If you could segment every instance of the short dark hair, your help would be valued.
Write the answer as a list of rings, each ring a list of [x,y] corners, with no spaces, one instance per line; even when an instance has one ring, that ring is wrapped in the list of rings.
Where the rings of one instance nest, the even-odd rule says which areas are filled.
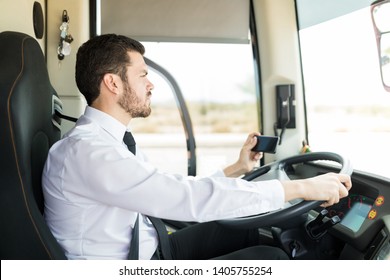
[[[143,55],[145,51],[144,47],[140,42],[122,35],[110,34],[105,34],[93,38],[84,43],[79,49],[77,53],[75,78],[77,86],[86,99],[88,105],[91,105],[99,95],[101,82],[105,74],[110,73],[119,75],[123,81],[127,81],[126,76],[127,66],[131,65],[130,57],[127,52],[132,51],[137,52]]]

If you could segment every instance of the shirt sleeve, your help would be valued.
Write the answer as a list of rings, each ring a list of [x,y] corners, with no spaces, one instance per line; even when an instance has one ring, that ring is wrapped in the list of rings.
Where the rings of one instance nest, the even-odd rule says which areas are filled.
[[[158,171],[155,167],[139,159],[122,147],[105,146],[93,147],[86,141],[78,141],[62,152],[56,151],[51,153],[57,157],[50,160],[55,164],[62,166],[57,172],[62,175],[61,192],[67,200],[83,204],[94,203],[100,203],[133,211],[156,217],[175,220],[201,222],[253,215],[278,209],[284,205],[284,193],[281,183],[276,180],[257,182],[249,182],[241,179],[225,177],[221,169],[211,176],[202,178],[167,174]]]

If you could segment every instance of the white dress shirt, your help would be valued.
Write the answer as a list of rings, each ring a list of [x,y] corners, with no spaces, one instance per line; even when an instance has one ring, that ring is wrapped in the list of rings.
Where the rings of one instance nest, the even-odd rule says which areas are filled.
[[[70,259],[127,259],[132,230],[138,213],[142,213],[139,222],[140,233],[139,238],[139,259],[150,259],[157,248],[158,242],[157,234],[151,223],[144,215],[175,220],[200,222],[252,215],[281,208],[284,202],[284,192],[279,181],[248,182],[240,179],[226,178],[221,170],[212,176],[203,178],[174,175],[163,173],[147,162],[141,150],[137,148],[136,156],[131,153],[123,142],[123,137],[126,130],[125,126],[112,117],[98,110],[88,107],[77,122],[76,126],[51,148],[45,166],[42,179],[45,202],[44,215],[50,229],[65,251],[66,256]]]

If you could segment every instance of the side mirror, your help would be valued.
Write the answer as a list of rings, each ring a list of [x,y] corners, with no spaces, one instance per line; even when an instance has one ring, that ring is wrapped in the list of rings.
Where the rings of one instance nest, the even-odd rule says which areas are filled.
[[[381,72],[382,82],[385,89],[390,92],[390,0],[378,0],[371,4],[371,15],[376,37]]]

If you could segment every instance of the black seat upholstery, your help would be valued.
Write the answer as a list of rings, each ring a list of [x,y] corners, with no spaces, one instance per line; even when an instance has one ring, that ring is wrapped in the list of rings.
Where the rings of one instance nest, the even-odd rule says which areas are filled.
[[[1,32],[0,37],[0,152],[1,157],[0,166],[0,221],[1,225],[0,252],[1,259],[65,259],[64,253],[45,223],[43,216],[43,198],[41,186],[41,175],[48,151],[52,144],[60,138],[59,123],[53,120],[53,100],[56,94],[50,82],[43,54],[37,40],[25,34],[14,32]]]

